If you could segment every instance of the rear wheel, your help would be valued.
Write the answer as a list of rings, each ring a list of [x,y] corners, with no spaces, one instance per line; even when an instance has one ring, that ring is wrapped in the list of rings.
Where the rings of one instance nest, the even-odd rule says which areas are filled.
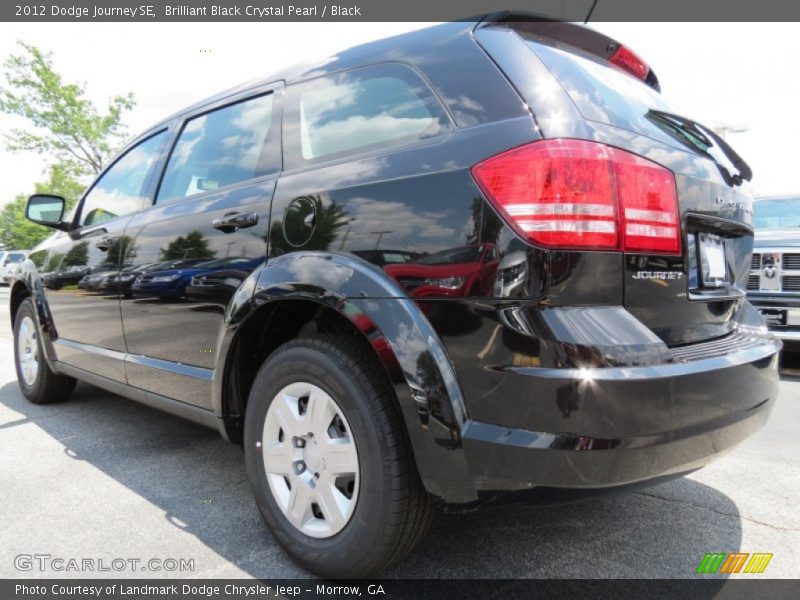
[[[261,367],[250,394],[245,419],[245,452],[248,475],[261,513],[281,545],[307,570],[324,577],[364,577],[386,568],[412,550],[427,528],[433,515],[431,503],[417,472],[397,401],[370,349],[357,343],[324,337],[293,340],[276,350]]]
[[[67,399],[74,389],[76,382],[73,378],[57,374],[52,371],[44,358],[41,341],[36,324],[36,314],[31,299],[27,297],[19,307],[15,317],[14,336],[15,363],[19,385],[23,395],[31,402],[37,404],[45,404],[59,402]]]

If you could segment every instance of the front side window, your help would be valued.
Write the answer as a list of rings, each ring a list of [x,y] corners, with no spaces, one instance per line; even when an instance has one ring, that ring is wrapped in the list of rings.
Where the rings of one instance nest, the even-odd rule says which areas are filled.
[[[273,126],[272,122],[273,94],[268,94],[233,104],[193,118],[187,121],[171,155],[158,194],[157,203],[179,199],[219,188],[274,172],[279,166],[275,164],[274,153],[269,151],[267,139]]]
[[[127,152],[110,167],[96,182],[83,200],[79,225],[84,226],[98,225],[117,217],[132,213],[142,208],[145,198],[147,177],[160,151],[166,132],[160,132],[142,142]]]
[[[450,123],[443,108],[425,83],[413,70],[398,64],[391,64],[353,70],[305,82],[289,87],[287,100],[286,135],[295,146],[289,152],[299,164],[359,153],[382,147],[407,143],[440,134],[450,129]]]

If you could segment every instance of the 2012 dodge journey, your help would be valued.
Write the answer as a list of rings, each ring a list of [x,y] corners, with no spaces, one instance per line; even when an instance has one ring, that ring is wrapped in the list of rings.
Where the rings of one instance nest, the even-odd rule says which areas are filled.
[[[301,565],[322,576],[360,577],[383,570],[414,548],[431,520],[433,502],[469,503],[486,491],[620,486],[693,471],[743,440],[766,421],[777,392],[777,342],[745,297],[753,242],[749,166],[713,131],[669,109],[654,71],[630,49],[587,27],[506,14],[441,25],[364,45],[308,67],[293,68],[196,104],[154,126],[127,146],[94,182],[69,217],[59,196],[33,195],[26,215],[58,231],[29,254],[12,285],[11,302],[18,380],[24,396],[36,404],[66,400],[78,379],[212,427],[241,447],[258,508],[279,542]]]

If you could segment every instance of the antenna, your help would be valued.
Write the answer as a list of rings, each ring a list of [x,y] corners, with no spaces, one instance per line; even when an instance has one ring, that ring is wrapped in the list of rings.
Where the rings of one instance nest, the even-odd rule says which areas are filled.
[[[587,24],[589,21],[597,4],[599,0],[593,0],[593,1],[592,5],[587,14],[585,19],[584,24]]]

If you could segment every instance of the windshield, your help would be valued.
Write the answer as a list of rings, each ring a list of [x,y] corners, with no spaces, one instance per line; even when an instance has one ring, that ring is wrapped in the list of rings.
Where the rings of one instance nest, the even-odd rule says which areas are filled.
[[[775,229],[800,228],[800,198],[791,198],[789,199],[781,199],[759,200],[754,205],[754,229]]]
[[[447,250],[433,254],[417,261],[417,264],[426,264],[430,265],[449,264],[476,262],[480,259],[481,250],[481,246],[467,246]]]
[[[399,264],[404,263],[411,262],[412,256],[404,253],[384,252],[383,255],[383,259],[386,264]]]

